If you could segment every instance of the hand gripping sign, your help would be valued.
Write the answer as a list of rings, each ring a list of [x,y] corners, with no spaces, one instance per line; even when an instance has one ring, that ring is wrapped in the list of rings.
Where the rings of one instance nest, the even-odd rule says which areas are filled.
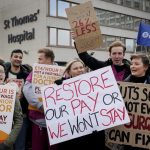
[[[117,84],[110,66],[85,74],[81,75],[77,77],[70,79],[64,81],[62,85],[51,85],[42,87],[42,95],[44,108],[47,127],[48,134],[51,145],[65,141],[85,135],[89,134],[96,130],[98,131],[106,129],[112,127],[127,123],[129,122],[129,118],[122,98]]]
[[[76,43],[77,51],[78,49],[79,53],[85,51],[97,48],[99,48],[102,43],[102,38],[100,29],[99,22],[96,17],[96,14],[91,2],[92,1],[90,1],[70,8],[67,8],[66,11],[69,21],[69,23],[71,27],[72,32],[72,36]]]

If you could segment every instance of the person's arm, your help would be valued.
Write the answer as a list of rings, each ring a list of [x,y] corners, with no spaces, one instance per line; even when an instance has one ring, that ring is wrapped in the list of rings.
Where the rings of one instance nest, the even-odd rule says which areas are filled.
[[[80,53],[78,54],[79,58],[83,61],[86,66],[87,66],[92,70],[100,69],[101,68],[106,66],[106,63],[104,61],[100,61],[95,58],[91,56],[86,52],[82,52],[84,53]]]
[[[23,87],[23,93],[25,97],[30,105],[37,108],[42,111],[43,111],[43,105],[42,101],[40,102],[33,92],[32,85],[32,83],[28,81],[26,81]]]
[[[79,58],[83,61],[85,65],[89,67],[91,70],[95,70],[106,66],[106,65],[105,61],[100,61],[90,55],[86,52],[78,53],[78,51],[75,43],[74,43],[76,51],[77,51]]]
[[[9,135],[9,136],[6,141],[5,140],[3,144],[9,147],[11,147],[15,142],[22,126],[23,122],[23,118],[22,111],[19,100],[17,100],[16,99],[15,104],[13,119],[13,126],[10,134]]]

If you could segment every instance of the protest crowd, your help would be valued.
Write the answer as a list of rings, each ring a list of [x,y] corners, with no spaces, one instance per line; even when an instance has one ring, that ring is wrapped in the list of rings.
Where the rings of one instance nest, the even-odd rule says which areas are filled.
[[[55,61],[55,55],[52,49],[46,48],[39,48],[38,53],[37,62],[31,65],[27,63],[23,64],[23,58],[24,52],[20,49],[13,49],[10,55],[10,63],[0,57],[0,150],[88,150],[150,150],[150,119],[149,115],[150,111],[150,85],[150,64],[148,56],[144,54],[131,54],[130,60],[125,59],[126,47],[123,42],[117,40],[112,42],[109,46],[108,51],[109,56],[105,61],[97,59],[87,51],[91,49],[82,49],[88,45],[94,49],[96,44],[100,44],[98,24],[92,20],[94,23],[90,24],[86,24],[86,29],[81,28],[82,34],[78,35],[78,28],[75,28],[73,37],[74,41],[74,47],[78,56],[77,58],[72,57],[70,61],[67,62],[65,66],[59,66]],[[85,44],[84,38],[88,38],[83,34],[87,34],[94,31],[96,38],[89,41]],[[83,36],[83,39],[76,40],[77,36]],[[71,14],[68,9],[67,14]]]
[[[11,84],[11,82],[19,82],[19,85],[21,85],[21,89],[20,93],[18,92],[16,96],[14,112],[12,129],[8,137],[5,141],[0,144],[0,149],[3,150],[11,149],[18,150],[32,149],[33,150],[54,150],[84,149],[84,147],[88,147],[88,149],[92,149],[96,150],[103,149],[101,150],[109,149],[106,144],[106,140],[105,139],[107,135],[105,130],[99,131],[95,131],[87,135],[50,146],[48,136],[46,125],[43,105],[41,101],[34,95],[33,84],[32,80],[33,72],[32,68],[22,64],[23,52],[19,49],[13,50],[10,56],[10,63],[4,61],[4,60],[0,62],[0,73],[1,85],[6,84]],[[141,83],[150,84],[150,77],[148,72],[149,64],[149,58],[145,55],[139,54],[135,54],[131,56],[131,61],[124,59],[126,48],[122,42],[118,41],[114,41],[109,48],[109,59],[105,61],[98,60],[93,57],[86,52],[78,53],[79,58],[75,58],[68,62],[62,75],[60,78],[53,82],[57,85],[61,85],[64,81],[77,76],[88,73],[86,67],[89,67],[91,71],[93,71],[107,66],[111,66],[114,75],[117,81],[131,82],[136,83]],[[54,62],[55,57],[53,51],[47,48],[43,48],[38,50],[38,64],[50,65],[57,66]],[[141,148],[118,144],[114,144],[112,148],[114,147],[126,150],[134,149],[136,150],[145,148]],[[16,81],[13,79],[17,79]]]

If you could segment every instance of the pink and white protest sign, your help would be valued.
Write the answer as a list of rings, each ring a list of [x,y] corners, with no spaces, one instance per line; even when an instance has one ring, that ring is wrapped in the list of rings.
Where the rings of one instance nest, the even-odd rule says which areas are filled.
[[[45,86],[41,88],[46,121],[48,134],[51,145],[72,139],[85,135],[89,134],[96,130],[98,131],[102,130],[123,124],[130,122],[130,120],[117,84],[110,66],[85,74],[81,75],[71,79],[65,80],[62,85],[54,85]]]

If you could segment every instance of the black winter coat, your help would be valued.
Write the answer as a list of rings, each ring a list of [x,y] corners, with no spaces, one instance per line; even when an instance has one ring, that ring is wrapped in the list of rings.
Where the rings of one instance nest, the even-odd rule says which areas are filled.
[[[82,52],[84,53],[79,53],[78,55],[79,57],[85,64],[87,66],[92,70],[94,70],[102,68],[113,64],[111,59],[109,59],[105,61],[100,61],[95,58],[91,56],[86,52]],[[129,76],[131,72],[130,71],[130,62],[126,59],[124,59],[123,62],[125,65],[125,73],[123,79],[124,79]]]

